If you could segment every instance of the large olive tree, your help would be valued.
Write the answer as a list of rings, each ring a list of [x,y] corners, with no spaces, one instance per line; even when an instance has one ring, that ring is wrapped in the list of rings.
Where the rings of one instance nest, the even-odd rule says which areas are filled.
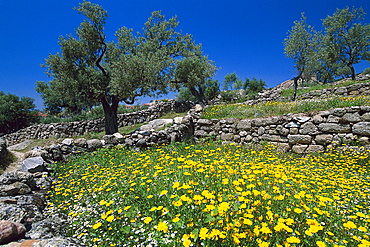
[[[178,81],[176,77],[176,71],[180,70],[182,66],[189,66],[188,60],[199,60],[210,66],[204,66],[204,69],[213,68],[212,62],[203,58],[200,45],[195,44],[191,35],[182,33],[176,30],[179,23],[176,17],[166,20],[160,11],[155,11],[145,23],[141,33],[125,27],[120,28],[116,33],[117,42],[107,41],[104,31],[104,26],[108,16],[106,11],[99,5],[84,0],[76,9],[87,18],[77,29],[75,36],[71,35],[60,37],[59,42],[61,49],[60,53],[49,55],[44,66],[52,80],[48,82],[37,82],[37,89],[45,99],[57,106],[61,101],[67,109],[69,105],[88,106],[102,104],[105,115],[105,130],[107,134],[112,134],[118,131],[117,110],[119,102],[124,102],[128,104],[133,104],[136,98],[141,96],[167,93],[174,81]],[[181,83],[185,86],[204,82],[203,78],[193,82],[194,78],[187,76],[181,76]],[[201,76],[209,77],[210,73],[195,72]],[[195,67],[190,70],[194,72]]]

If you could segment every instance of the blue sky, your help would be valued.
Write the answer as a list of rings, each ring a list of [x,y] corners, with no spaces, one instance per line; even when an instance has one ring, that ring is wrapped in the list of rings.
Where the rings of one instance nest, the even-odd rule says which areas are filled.
[[[370,0],[262,0],[258,1],[242,0],[170,0],[96,0],[92,2],[102,5],[108,12],[109,16],[106,27],[107,40],[114,40],[114,32],[124,25],[139,32],[152,11],[161,10],[168,19],[176,14],[180,23],[179,29],[186,33],[192,34],[197,43],[202,43],[204,53],[221,68],[215,78],[222,82],[225,75],[235,71],[242,79],[256,77],[267,82],[268,87],[274,87],[282,82],[295,76],[294,62],[284,56],[282,42],[293,25],[294,21],[300,19],[301,12],[305,12],[308,23],[314,26],[317,30],[321,30],[321,20],[334,13],[337,8],[344,8],[348,6],[363,7],[367,14],[364,23],[370,23]],[[72,0],[0,0],[0,77],[0,91],[21,96],[28,96],[34,98],[38,109],[43,109],[41,96],[35,90],[35,84],[37,80],[46,81],[50,79],[45,74],[45,69],[40,67],[46,57],[59,51],[58,36],[73,33],[85,17],[80,15],[72,8],[82,1]],[[370,66],[368,62],[355,65],[357,73],[365,68]],[[149,99],[140,99],[141,104]]]

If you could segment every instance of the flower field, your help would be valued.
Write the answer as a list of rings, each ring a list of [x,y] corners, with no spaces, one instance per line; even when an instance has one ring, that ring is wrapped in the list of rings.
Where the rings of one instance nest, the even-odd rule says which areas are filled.
[[[235,145],[204,144],[200,145],[176,144],[137,152],[119,147],[100,150],[96,152],[79,156],[67,163],[56,163],[54,169],[59,180],[50,195],[48,209],[50,213],[63,212],[68,214],[70,222],[69,235],[78,238],[88,246],[322,246],[370,246],[370,190],[369,153],[360,148],[337,150],[303,157],[291,154],[276,153],[273,147],[267,146],[260,150],[255,150]]]

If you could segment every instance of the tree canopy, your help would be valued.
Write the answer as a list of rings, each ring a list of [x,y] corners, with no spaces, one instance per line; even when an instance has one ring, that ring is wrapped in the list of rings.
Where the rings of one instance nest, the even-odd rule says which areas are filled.
[[[213,62],[203,55],[199,44],[195,44],[192,35],[183,33],[177,30],[179,23],[176,16],[166,20],[160,11],[153,12],[140,33],[126,27],[120,28],[115,34],[116,42],[106,40],[104,29],[108,14],[101,6],[84,0],[75,10],[88,18],[77,28],[75,36],[69,35],[59,37],[59,44],[61,48],[61,52],[49,55],[44,65],[46,72],[53,80],[46,82],[37,82],[37,90],[42,96],[49,107],[62,107],[79,110],[96,105],[101,104],[104,110],[106,125],[106,134],[112,134],[118,131],[117,116],[117,108],[120,101],[132,105],[139,96],[152,96],[166,93],[170,90],[179,88],[178,83],[187,88],[198,97],[203,97],[199,86],[205,83],[215,72],[216,68]]]
[[[333,15],[328,17],[323,20],[323,31],[318,32],[311,26],[307,24],[307,19],[303,12],[300,20],[294,22],[294,25],[288,33],[288,37],[284,40],[284,52],[287,57],[293,59],[298,76],[294,78],[294,84],[296,89],[298,79],[304,79],[304,76],[311,78],[313,74],[319,79],[325,82],[332,80],[336,77],[344,75],[351,75],[352,80],[355,80],[355,70],[353,65],[358,63],[362,60],[370,60],[370,24],[363,24],[360,22],[364,19],[365,13],[362,8],[351,8],[347,7],[343,9],[337,9]]]
[[[10,93],[6,94],[0,90],[0,134],[5,134],[13,132],[25,127],[36,121],[37,119],[34,102],[34,99],[27,97],[23,97],[19,98],[19,97],[15,95]]]

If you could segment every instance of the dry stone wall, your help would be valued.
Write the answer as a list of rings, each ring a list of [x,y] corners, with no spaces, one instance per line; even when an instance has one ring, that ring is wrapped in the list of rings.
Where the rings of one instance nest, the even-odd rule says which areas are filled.
[[[195,126],[194,135],[197,139],[213,137],[220,140],[236,142],[241,144],[269,142],[276,145],[279,151],[287,152],[290,151],[297,153],[308,153],[320,151],[324,151],[328,148],[341,143],[350,143],[356,141],[368,144],[370,135],[370,106],[353,106],[355,107],[333,109],[329,111],[323,111],[317,114],[312,115],[304,114],[292,114],[263,118],[238,120],[234,118],[222,119],[214,119],[210,120],[206,119],[201,119],[195,120]]]
[[[39,124],[33,125],[13,133],[5,135],[2,138],[6,139],[9,146],[16,144],[28,139],[46,139],[51,137],[58,138],[67,138],[86,134],[90,132],[100,132],[104,131],[104,119],[98,119],[96,120],[80,121],[60,123],[44,124]],[[119,127],[127,126],[139,123],[149,122],[150,121],[158,118],[169,112],[187,112],[191,107],[193,103],[185,102],[177,102],[173,100],[169,100],[168,102],[161,102],[144,110],[125,114],[118,114],[118,121]]]

